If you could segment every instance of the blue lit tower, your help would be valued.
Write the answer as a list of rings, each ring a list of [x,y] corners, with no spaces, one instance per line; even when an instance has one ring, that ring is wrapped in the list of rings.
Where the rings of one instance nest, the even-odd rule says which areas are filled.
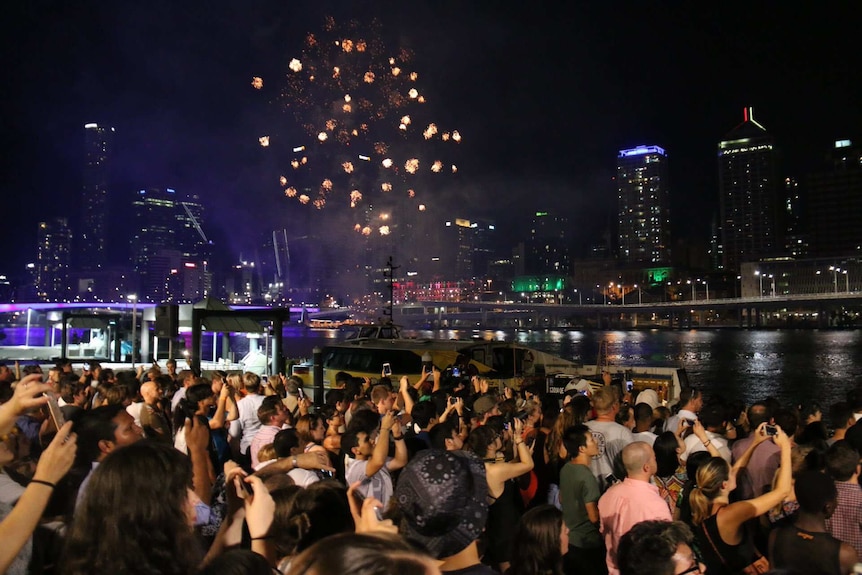
[[[82,268],[91,270],[104,267],[107,262],[106,250],[108,230],[108,197],[111,178],[111,164],[113,148],[114,128],[89,122],[85,126],[85,157],[83,174],[82,205],[82,216],[79,233],[80,241],[80,263]]]
[[[632,149],[619,150],[617,161],[617,175],[619,239],[620,260],[627,263],[670,263],[670,219],[669,196],[668,158],[666,151],[659,146],[640,146]]]
[[[724,269],[732,273],[738,273],[740,264],[744,262],[756,261],[772,255],[782,246],[777,223],[779,206],[778,197],[778,183],[776,177],[777,155],[773,139],[761,124],[755,121],[752,108],[745,108],[744,120],[718,143],[718,157],[721,223],[724,260]]]

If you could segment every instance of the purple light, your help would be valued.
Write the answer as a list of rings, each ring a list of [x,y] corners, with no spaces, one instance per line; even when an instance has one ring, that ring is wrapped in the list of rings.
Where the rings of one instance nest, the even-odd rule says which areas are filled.
[[[658,146],[638,146],[638,147],[619,151],[618,158],[656,153],[666,157],[667,155],[664,149]]]

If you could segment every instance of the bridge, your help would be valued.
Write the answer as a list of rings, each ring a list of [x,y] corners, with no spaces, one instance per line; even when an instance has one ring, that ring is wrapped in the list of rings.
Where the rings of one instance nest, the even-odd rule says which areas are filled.
[[[604,304],[551,304],[545,303],[465,301],[461,302],[427,301],[397,305],[393,309],[394,322],[407,326],[422,324],[429,327],[561,327],[573,323],[603,329],[642,327],[657,327],[686,328],[728,326],[756,328],[795,326],[821,328],[853,325],[855,318],[862,309],[862,292],[841,292],[837,293],[793,294],[757,297],[685,300],[664,302],[645,302]]]

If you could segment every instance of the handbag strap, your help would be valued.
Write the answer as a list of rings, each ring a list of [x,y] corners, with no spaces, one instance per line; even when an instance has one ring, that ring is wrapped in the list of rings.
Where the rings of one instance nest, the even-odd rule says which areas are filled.
[[[701,527],[703,532],[716,554],[719,558],[724,566],[727,567],[727,563],[724,558],[719,551],[717,547],[714,543],[706,527],[706,519],[701,523]],[[716,527],[717,525],[717,513],[709,518],[716,517]]]

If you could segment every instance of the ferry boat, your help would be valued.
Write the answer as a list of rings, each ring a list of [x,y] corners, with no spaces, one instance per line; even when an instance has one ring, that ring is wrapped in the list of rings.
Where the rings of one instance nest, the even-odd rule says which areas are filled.
[[[604,385],[603,373],[609,373],[613,384],[635,393],[648,389],[655,390],[661,402],[666,405],[677,402],[682,388],[688,385],[687,375],[682,367],[619,366],[605,364],[586,365],[568,360],[518,343],[499,341],[480,341],[386,338],[369,327],[362,336],[325,347],[322,354],[324,388],[329,388],[334,381],[336,373],[343,371],[355,376],[375,380],[381,377],[384,363],[390,365],[393,379],[406,375],[413,384],[419,379],[424,364],[428,370],[432,364],[449,376],[461,377],[471,374],[477,374],[488,379],[493,384],[519,389],[528,388],[539,389],[552,396],[562,397],[570,384],[584,391]],[[313,387],[313,366],[310,362],[293,366],[292,373],[302,379],[306,386]]]

